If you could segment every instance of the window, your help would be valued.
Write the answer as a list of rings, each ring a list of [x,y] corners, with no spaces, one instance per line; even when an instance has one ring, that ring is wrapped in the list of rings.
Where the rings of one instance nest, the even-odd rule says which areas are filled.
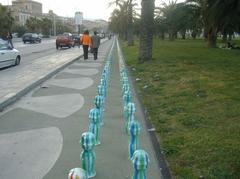
[[[8,42],[5,41],[0,39],[0,50],[7,50],[9,47]]]

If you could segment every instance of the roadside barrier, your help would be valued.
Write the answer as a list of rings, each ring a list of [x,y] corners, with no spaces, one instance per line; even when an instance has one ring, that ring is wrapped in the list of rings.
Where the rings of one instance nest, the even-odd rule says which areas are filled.
[[[80,179],[91,178],[96,176],[95,164],[96,156],[94,149],[95,146],[100,144],[100,137],[101,127],[104,122],[104,107],[106,103],[106,99],[109,85],[109,76],[111,68],[112,61],[112,57],[113,49],[116,42],[115,38],[108,56],[101,76],[99,85],[97,87],[97,96],[95,96],[94,101],[95,107],[89,111],[89,131],[82,133],[80,141],[83,150],[80,156],[81,164],[83,169],[79,168],[75,168],[69,171],[68,179]],[[124,64],[122,54],[117,40],[117,49],[119,56],[120,80],[122,84],[122,94],[123,106],[124,110],[123,117],[125,121],[125,131],[129,136],[129,146],[128,144],[129,158],[133,164],[133,174],[132,178],[137,179],[146,179],[146,170],[149,164],[149,157],[146,151],[142,150],[140,144],[140,138],[141,126],[140,122],[135,119],[136,108],[132,98],[132,94],[126,69]]]
[[[139,134],[140,136],[141,127],[140,122],[139,122],[135,119],[135,115],[136,109],[135,104],[133,101],[131,89],[129,82],[127,71],[125,67],[124,60],[118,41],[117,42],[118,53],[119,59],[120,81],[122,82],[122,89],[124,114],[123,116],[125,120],[125,130],[128,135],[130,135],[129,138],[129,147],[128,145],[129,157],[133,163],[133,174],[132,178],[135,179],[146,179],[146,172],[145,172],[148,167],[149,161],[150,161],[147,153],[143,150],[141,150],[140,141]]]
[[[106,100],[109,84],[109,76],[111,68],[112,61],[112,57],[113,49],[115,45],[115,38],[114,41],[108,56],[104,67],[101,76],[99,85],[97,87],[97,96],[95,96],[94,100],[95,108],[92,108],[89,112],[89,131],[82,134],[80,141],[81,147],[82,145],[83,150],[80,156],[82,167],[86,172],[87,176],[87,178],[91,178],[95,176],[96,174],[95,168],[95,164],[96,156],[94,150],[95,145],[99,145],[101,144],[100,140],[101,126],[103,126],[104,122],[104,107]],[[76,176],[75,178],[79,177],[76,173],[82,171],[79,168],[72,171],[71,169],[69,176]],[[77,179],[81,179],[83,179],[81,177]]]

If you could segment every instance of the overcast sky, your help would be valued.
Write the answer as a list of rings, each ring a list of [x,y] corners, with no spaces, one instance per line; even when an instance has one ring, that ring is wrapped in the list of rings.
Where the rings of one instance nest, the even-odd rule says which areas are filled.
[[[108,20],[109,17],[115,6],[113,6],[109,8],[108,7],[109,2],[111,2],[114,0],[34,0],[41,3],[42,3],[44,13],[50,11],[48,10],[53,10],[57,15],[62,16],[74,17],[75,11],[79,11],[83,12],[83,18],[86,19],[101,19]],[[11,5],[12,0],[0,0],[0,3],[4,5]],[[155,0],[155,5],[159,5],[162,1],[169,2],[169,0]],[[141,0],[135,0],[140,4]],[[178,0],[179,2],[184,0]]]

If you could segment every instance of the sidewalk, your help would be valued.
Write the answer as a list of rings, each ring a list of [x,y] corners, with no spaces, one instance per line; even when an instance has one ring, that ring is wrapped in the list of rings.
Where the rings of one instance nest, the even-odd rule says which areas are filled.
[[[113,56],[113,61],[111,69],[110,80],[110,85],[107,98],[106,108],[105,115],[105,124],[102,129],[102,144],[96,147],[97,162],[96,160],[97,176],[94,178],[103,179],[116,179],[131,178],[133,173],[133,169],[132,162],[129,158],[128,150],[129,136],[126,135],[124,127],[123,111],[122,92],[122,85],[120,81],[119,60],[119,55],[117,49],[117,45],[115,45]],[[146,128],[143,115],[135,94],[134,95],[133,100],[136,105],[137,110],[136,113],[136,118],[141,124],[142,129],[140,136],[140,142],[141,148],[148,152],[150,158],[150,162],[149,167],[147,171],[147,178],[152,179],[162,179],[162,177],[155,153],[152,146],[151,142],[150,137]]]
[[[113,60],[110,77],[108,94],[106,100],[104,116],[104,125],[101,129],[101,145],[95,146],[96,158],[96,169],[97,175],[93,178],[100,179],[131,179],[133,173],[131,160],[129,159],[128,150],[128,137],[125,133],[124,129],[123,108],[121,91],[122,89],[120,81],[119,63],[118,52],[115,44],[113,56]],[[81,167],[80,156],[82,150],[78,142],[82,133],[87,131],[89,123],[88,118],[89,110],[94,107],[94,98],[97,94],[96,89],[100,79],[101,70],[96,80],[95,78],[94,86],[88,88],[87,92],[81,92],[85,98],[85,103],[82,109],[74,117],[78,119],[68,119],[71,124],[66,124],[69,128],[62,131],[65,135],[65,141],[63,141],[63,149],[62,154],[56,164],[48,174],[43,179],[57,179],[64,178],[63,175],[67,176],[66,169],[69,169],[77,167]],[[157,158],[153,149],[150,138],[144,122],[144,117],[138,102],[134,94],[134,102],[136,102],[137,112],[137,119],[141,122],[142,128],[140,139],[141,147],[149,153],[150,163],[147,173],[147,178],[152,179],[163,179],[158,163]],[[81,62],[85,64],[90,62]],[[102,67],[106,63],[102,63]]]
[[[79,143],[80,137],[82,133],[88,130],[89,122],[88,116],[90,109],[94,107],[94,98],[97,94],[97,89],[106,58],[112,45],[113,39],[100,46],[99,53],[99,59],[94,61],[90,55],[89,60],[78,59],[61,71],[19,100],[0,115],[0,178],[13,178],[17,175],[19,179],[66,179],[70,169],[78,167],[82,167],[80,160],[80,154],[82,150]],[[101,130],[101,145],[95,146],[96,158],[96,179],[131,179],[132,175],[132,163],[128,158],[128,137],[124,131],[124,124],[122,103],[118,52],[115,44],[111,69],[108,94],[106,100],[104,116],[104,125]],[[136,104],[136,117],[141,123],[142,129],[140,137],[141,148],[148,152],[150,159],[150,163],[147,172],[147,178],[152,179],[163,179],[158,163],[147,129],[144,122],[144,117],[135,94],[133,100]]]
[[[22,65],[18,66],[17,68],[11,69],[6,73],[0,75],[0,112],[7,106],[18,99],[29,91],[43,82],[75,61],[84,54],[82,48],[73,48],[66,50],[62,51],[58,51],[58,53],[40,58],[29,65],[24,66]],[[105,39],[102,43],[103,43],[107,40]]]

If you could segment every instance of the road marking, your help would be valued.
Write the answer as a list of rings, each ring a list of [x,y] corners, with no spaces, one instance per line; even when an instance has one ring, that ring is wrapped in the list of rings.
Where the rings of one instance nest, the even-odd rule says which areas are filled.
[[[96,69],[89,69],[91,68],[87,69],[75,69],[69,68],[62,71],[63,72],[74,74],[82,75],[87,76],[91,76],[95,75],[100,71]]]
[[[0,171],[0,178],[16,178],[33,179],[37,179],[43,178],[54,165],[60,155],[62,148],[63,142],[63,138],[61,133],[59,129],[55,127],[48,128],[44,128],[5,134],[0,135]]]
[[[94,81],[90,78],[85,77],[83,78],[76,78],[60,79],[53,79],[46,82],[45,85],[51,85],[63,87],[67,88],[76,89],[80,90],[85,89],[91,86],[92,84],[93,86]]]
[[[92,67],[93,68],[100,67],[103,65],[100,63],[74,63],[73,65],[69,66],[70,68],[75,67]]]
[[[61,95],[46,96],[36,97],[26,97],[22,98],[22,100],[17,103],[16,107],[25,109],[33,111],[40,113],[46,114],[50,116],[61,118],[65,118],[71,115],[81,109],[84,103],[84,98],[79,94],[65,94]]]

